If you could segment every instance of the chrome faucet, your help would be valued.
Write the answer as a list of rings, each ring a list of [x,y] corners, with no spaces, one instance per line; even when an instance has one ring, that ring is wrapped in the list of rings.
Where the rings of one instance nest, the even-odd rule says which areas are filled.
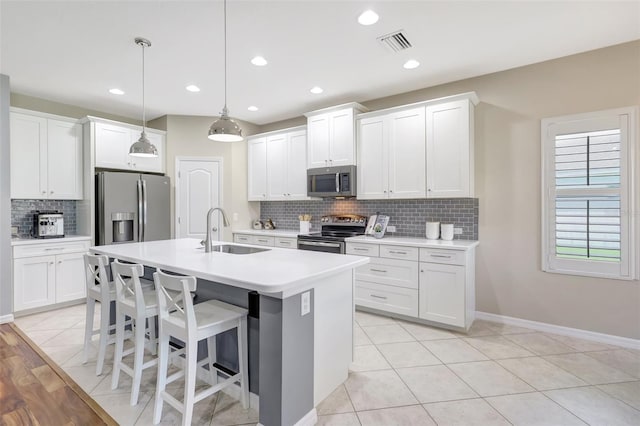
[[[213,213],[217,210],[221,213],[223,220],[223,225],[228,228],[229,222],[223,209],[219,207],[214,208],[210,208],[207,214],[206,222],[207,230],[206,237],[204,241],[205,251],[207,253],[212,251],[212,243],[213,231],[211,223]]]

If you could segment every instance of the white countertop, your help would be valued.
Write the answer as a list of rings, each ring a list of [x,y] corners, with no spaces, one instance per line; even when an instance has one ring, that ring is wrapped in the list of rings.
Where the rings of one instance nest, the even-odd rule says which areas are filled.
[[[475,240],[454,240],[450,241],[438,240],[429,240],[425,238],[399,237],[384,237],[380,239],[370,236],[347,237],[345,242],[392,245],[431,248],[462,250],[467,250],[477,246],[479,242]]]
[[[256,291],[276,297],[286,297],[314,287],[314,282],[322,278],[366,264],[370,260],[365,257],[276,248],[257,253],[241,255],[216,252],[205,253],[198,239],[186,239],[181,239],[91,247],[91,251],[119,259],[143,264],[147,266],[165,268],[170,271],[194,276],[207,280]],[[242,245],[219,242],[219,244]]]
[[[70,235],[65,237],[57,238],[43,238],[45,239],[28,237],[29,238],[12,238],[11,243],[12,246],[21,245],[39,244],[50,243],[58,243],[78,241],[84,241],[89,240],[92,238],[89,236]]]
[[[283,229],[267,230],[263,230],[245,229],[243,230],[234,230],[233,233],[236,234],[242,234],[262,236],[284,237],[291,238],[296,238],[300,234],[299,230],[287,230]]]

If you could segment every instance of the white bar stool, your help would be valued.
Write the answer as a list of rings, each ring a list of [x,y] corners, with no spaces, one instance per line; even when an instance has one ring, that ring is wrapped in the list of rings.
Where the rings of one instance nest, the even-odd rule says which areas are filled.
[[[105,358],[106,346],[115,342],[115,336],[110,336],[109,332],[115,329],[115,325],[109,326],[110,304],[116,297],[115,287],[108,279],[106,268],[109,262],[108,257],[104,255],[84,254],[84,261],[86,276],[86,288],[87,292],[85,336],[84,340],[83,363],[88,362],[89,349],[92,339],[95,334],[99,334],[98,355],[96,369],[96,375],[101,375]],[[100,325],[98,329],[93,328],[96,301],[100,302]]]
[[[192,276],[181,276],[169,275],[158,270],[154,275],[158,303],[159,343],[158,370],[153,423],[158,424],[161,420],[163,405],[165,401],[182,413],[182,425],[191,425],[194,404],[239,380],[241,389],[243,407],[247,409],[249,392],[248,385],[247,326],[247,310],[218,300],[210,300],[194,305],[191,296],[196,289],[196,278]],[[239,373],[232,375],[215,367],[216,355],[215,339],[218,334],[236,328],[238,344]],[[185,343],[185,369],[167,377],[170,337],[177,338]],[[186,375],[183,402],[181,402],[165,391],[166,385]],[[196,393],[196,369],[208,364],[209,370],[204,370],[213,385]],[[207,338],[208,359],[197,362],[197,352],[198,342]],[[227,378],[218,383],[218,373]]]
[[[111,390],[117,389],[121,369],[133,379],[130,402],[132,406],[137,404],[142,373],[143,370],[157,364],[157,357],[143,364],[147,319],[149,324],[149,340],[151,352],[155,355],[157,340],[155,336],[155,318],[158,313],[158,307],[155,291],[148,290],[142,291],[140,279],[144,272],[144,267],[140,264],[126,264],[116,260],[110,265],[116,288],[116,340]],[[134,324],[134,347],[125,351],[123,349],[125,337],[125,316],[131,317]],[[134,358],[133,369],[123,362],[122,358],[134,352]]]

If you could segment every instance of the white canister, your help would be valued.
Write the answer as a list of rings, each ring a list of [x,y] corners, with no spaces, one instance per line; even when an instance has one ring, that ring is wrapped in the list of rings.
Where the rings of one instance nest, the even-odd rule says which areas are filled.
[[[311,222],[309,221],[300,221],[300,233],[303,234],[309,234],[311,227]]]
[[[440,223],[438,222],[426,222],[426,238],[430,240],[436,240],[439,238],[440,230]]]
[[[440,232],[441,234],[441,239],[446,241],[450,241],[453,240],[454,234],[454,225],[452,224],[441,224]]]

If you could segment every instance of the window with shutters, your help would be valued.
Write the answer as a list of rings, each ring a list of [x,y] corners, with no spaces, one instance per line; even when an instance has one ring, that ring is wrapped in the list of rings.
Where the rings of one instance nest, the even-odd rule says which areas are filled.
[[[550,272],[624,279],[633,279],[637,263],[635,258],[634,217],[633,167],[637,108],[625,108],[592,113],[543,119],[541,129],[543,170],[542,177],[542,254],[543,270]]]

